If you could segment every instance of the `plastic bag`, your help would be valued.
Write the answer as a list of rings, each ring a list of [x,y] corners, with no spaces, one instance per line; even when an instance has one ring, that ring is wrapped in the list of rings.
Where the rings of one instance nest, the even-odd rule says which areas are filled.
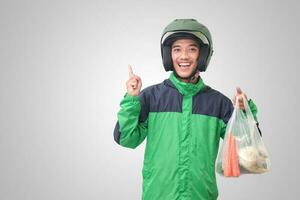
[[[217,173],[226,177],[238,177],[243,174],[258,174],[267,172],[270,168],[270,162],[269,155],[266,149],[261,137],[257,126],[252,113],[250,110],[247,100],[243,97],[244,106],[245,108],[244,110],[240,109],[238,105],[238,100],[231,117],[227,125],[225,137],[222,144],[217,157],[216,166],[216,171]]]

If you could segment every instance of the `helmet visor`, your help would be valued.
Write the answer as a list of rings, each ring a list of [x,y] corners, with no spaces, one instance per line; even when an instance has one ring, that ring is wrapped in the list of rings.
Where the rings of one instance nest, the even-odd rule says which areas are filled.
[[[190,36],[195,36],[193,37],[191,38],[194,39],[194,37],[197,37],[196,38],[201,40],[202,43],[209,45],[209,42],[205,35],[200,32],[192,31],[177,31],[175,32],[168,32],[162,37],[161,44],[163,44],[167,41],[172,38],[174,38],[173,41],[177,39],[177,37],[180,38],[189,38],[185,36],[187,36],[192,35]],[[171,36],[175,35],[174,36],[174,37]],[[169,43],[168,41],[167,43]],[[180,37],[181,36],[183,37]]]

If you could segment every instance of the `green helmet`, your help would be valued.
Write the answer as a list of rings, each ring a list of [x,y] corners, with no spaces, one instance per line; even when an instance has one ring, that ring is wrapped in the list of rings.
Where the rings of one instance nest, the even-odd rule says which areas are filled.
[[[213,52],[213,46],[210,32],[204,25],[200,24],[197,20],[193,19],[176,19],[168,25],[164,30],[161,39],[161,53],[164,67],[166,71],[173,71],[173,64],[171,56],[171,47],[174,41],[181,39],[192,39],[198,43],[200,47],[200,55],[198,61],[198,65],[197,69],[200,71],[205,71],[208,65]]]

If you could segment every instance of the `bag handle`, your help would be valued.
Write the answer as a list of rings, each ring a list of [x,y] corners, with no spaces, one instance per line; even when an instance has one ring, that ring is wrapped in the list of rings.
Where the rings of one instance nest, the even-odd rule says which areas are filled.
[[[256,125],[256,122],[252,113],[250,109],[250,107],[246,98],[245,95],[242,94],[241,96],[242,96],[244,107],[245,113],[246,111],[245,115],[244,115],[247,120],[249,125],[251,124]],[[236,117],[238,110],[240,110],[239,103],[239,99],[236,99],[233,112],[232,115],[231,120],[234,121]],[[250,137],[253,137],[253,126],[250,126],[251,133],[252,133]],[[232,127],[233,123],[230,123],[229,129],[230,133],[232,131]]]
[[[239,99],[236,99],[233,112],[231,116],[231,119],[229,120],[235,121],[235,120],[238,110],[240,110],[239,103]],[[243,99],[244,106],[245,108],[245,104],[249,109],[250,110],[249,106],[245,97],[243,96],[245,95],[242,95]],[[230,123],[229,130],[231,133],[232,129],[232,124],[234,123]],[[246,110],[247,116],[248,114]]]

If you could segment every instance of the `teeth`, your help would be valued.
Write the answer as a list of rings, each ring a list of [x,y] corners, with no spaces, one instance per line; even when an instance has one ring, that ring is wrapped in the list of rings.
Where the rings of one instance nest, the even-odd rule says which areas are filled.
[[[187,67],[191,65],[188,63],[182,63],[178,65],[181,67]]]

